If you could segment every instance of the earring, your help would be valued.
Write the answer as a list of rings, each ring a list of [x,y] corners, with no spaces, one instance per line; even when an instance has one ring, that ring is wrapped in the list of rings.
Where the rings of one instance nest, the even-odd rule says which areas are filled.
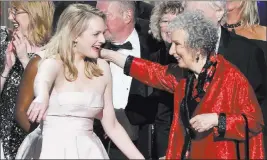
[[[199,55],[196,59],[197,64],[199,60]]]
[[[77,41],[74,41],[73,44],[75,48],[77,44]]]

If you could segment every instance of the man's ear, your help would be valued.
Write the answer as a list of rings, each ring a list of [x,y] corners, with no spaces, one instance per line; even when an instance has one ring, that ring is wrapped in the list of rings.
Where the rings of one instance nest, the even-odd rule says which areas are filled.
[[[134,17],[134,14],[132,10],[128,9],[124,11],[123,12],[123,18],[126,24],[127,24],[133,21]]]

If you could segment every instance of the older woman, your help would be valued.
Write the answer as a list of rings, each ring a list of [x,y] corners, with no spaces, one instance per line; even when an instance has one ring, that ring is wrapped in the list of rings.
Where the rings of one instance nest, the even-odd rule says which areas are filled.
[[[167,65],[173,63],[177,63],[173,56],[169,55],[168,51],[170,47],[171,40],[167,29],[168,25],[177,15],[183,11],[183,4],[179,1],[164,1],[162,2],[157,2],[155,6],[152,11],[152,14],[150,20],[150,30],[154,38],[163,43],[160,43],[161,46],[157,52],[151,54],[151,60],[159,63],[163,65]],[[149,96],[156,102],[157,107],[155,107],[156,113],[154,124],[154,134],[153,149],[155,154],[155,158],[157,158],[165,156],[168,144],[168,138],[172,120],[173,108],[172,109],[173,103],[173,95],[165,91],[154,89],[153,93]],[[181,68],[177,67],[176,72],[176,78],[179,79],[183,76]]]
[[[263,120],[261,110],[254,93],[248,81],[238,69],[221,56],[214,53],[218,36],[217,27],[211,22],[205,19],[201,12],[184,12],[176,17],[170,24],[172,44],[170,52],[176,59],[179,67],[184,68],[189,70],[187,78],[177,81],[175,77],[167,72],[168,67],[130,56],[126,56],[113,51],[105,50],[101,52],[102,57],[111,61],[124,68],[124,72],[148,85],[174,93],[174,113],[166,159],[182,159],[186,158],[195,159],[235,159],[239,156],[244,159],[244,145],[243,141],[247,138],[245,132],[245,121],[242,115],[245,115],[248,121],[249,140],[250,144],[249,146],[252,153],[249,158],[254,159],[264,159],[262,135]],[[240,144],[240,153],[236,149],[236,144]]]
[[[29,61],[33,56],[33,53],[41,49],[42,46],[47,43],[50,37],[53,13],[54,7],[52,2],[35,2],[13,1],[9,10],[9,19],[14,25],[15,29],[13,33],[13,39],[9,46],[9,49],[5,52],[7,59],[9,56],[9,60],[6,60],[5,68],[2,76],[5,80],[0,99],[1,117],[1,137],[3,145],[3,149],[4,153],[6,159],[14,159],[16,155],[19,146],[24,138],[26,134],[17,124],[15,121],[14,113],[15,111],[15,102],[17,97],[18,91],[18,87],[20,83],[24,69],[27,65]]]

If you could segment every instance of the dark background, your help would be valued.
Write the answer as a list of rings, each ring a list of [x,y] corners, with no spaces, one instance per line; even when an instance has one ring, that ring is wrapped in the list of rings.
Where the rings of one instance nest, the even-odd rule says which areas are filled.
[[[267,26],[267,1],[258,1],[258,5],[260,18],[260,24],[266,26]]]

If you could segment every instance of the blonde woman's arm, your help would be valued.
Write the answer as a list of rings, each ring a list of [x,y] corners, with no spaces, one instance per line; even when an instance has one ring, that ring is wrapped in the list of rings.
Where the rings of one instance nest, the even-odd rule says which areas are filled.
[[[61,64],[58,60],[54,59],[50,58],[52,59],[46,59],[40,64],[36,77],[34,81],[34,94],[36,98],[34,100],[30,106],[28,112],[27,110],[27,114],[28,116],[30,121],[35,122],[35,121],[40,122],[42,119],[46,111],[48,106],[49,94],[51,88],[57,76],[59,69],[60,71]]]
[[[107,80],[108,81],[105,89],[104,98],[104,109],[102,115],[100,119],[102,124],[105,131],[109,137],[124,154],[130,159],[144,159],[144,157],[136,147],[133,143],[124,129],[118,121],[117,121],[113,105],[112,98],[112,82],[110,70],[109,66],[106,62],[102,62],[105,72]]]

